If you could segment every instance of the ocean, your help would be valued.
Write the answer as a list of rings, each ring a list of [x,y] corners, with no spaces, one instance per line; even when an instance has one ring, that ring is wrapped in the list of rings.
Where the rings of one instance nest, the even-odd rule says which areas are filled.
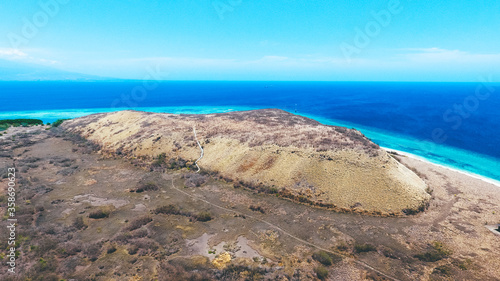
[[[187,113],[207,113],[266,108],[278,108],[315,119],[325,124],[344,126],[357,129],[381,146],[417,155],[432,162],[500,181],[500,83],[427,83],[405,82],[255,82],[177,81],[117,81],[113,82],[0,82],[0,119],[17,118],[39,118],[46,122],[52,122],[61,118],[74,118],[94,113],[131,109],[156,112]]]

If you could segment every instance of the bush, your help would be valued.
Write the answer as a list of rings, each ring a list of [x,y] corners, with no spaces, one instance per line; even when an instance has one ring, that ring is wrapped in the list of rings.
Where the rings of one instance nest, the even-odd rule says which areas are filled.
[[[59,119],[57,120],[56,121],[52,123],[52,127],[57,127],[61,125],[64,121],[69,120],[71,119]]]
[[[448,265],[442,265],[437,267],[433,270],[433,274],[437,274],[445,276],[450,276],[452,272],[451,271],[451,267]]]
[[[87,226],[84,221],[83,218],[84,217],[78,216],[80,217],[76,217],[73,223],[73,226],[77,229],[79,230],[87,228]]]
[[[107,211],[101,210],[98,210],[94,211],[89,214],[89,218],[96,219],[100,219],[109,217],[109,212]]]
[[[354,247],[356,253],[368,252],[372,251],[376,251],[376,247],[370,244],[356,244]]]
[[[97,260],[100,255],[102,246],[102,242],[96,242],[98,243],[91,244],[87,246],[84,250],[84,255],[89,258],[89,260],[93,262],[93,261]]]
[[[262,213],[263,215],[265,212],[265,211],[261,206],[257,206],[251,205],[249,208],[253,211],[257,211]]]
[[[166,155],[165,153],[161,153],[161,155],[160,153],[154,161],[153,160],[152,166],[155,167],[159,167],[164,166],[162,165],[166,163],[165,159],[166,161]]]
[[[210,213],[208,212],[201,212],[195,216],[195,218],[197,221],[206,222],[212,220],[212,217]]]
[[[177,207],[171,204],[169,205],[163,206],[156,208],[153,212],[156,214],[168,214],[177,215],[181,214],[180,209]]]
[[[111,245],[107,250],[107,254],[111,254],[113,253],[117,250],[115,246],[113,245]]]
[[[328,276],[328,271],[325,267],[319,266],[320,267],[316,267],[314,270],[319,280],[325,280]]]
[[[342,260],[343,259],[339,256],[322,250],[321,251],[315,252],[312,256],[313,259],[317,261],[326,266],[329,266],[336,262],[338,262]]]
[[[11,126],[15,127],[24,126],[22,127],[29,126],[43,125],[43,121],[38,119],[3,119],[5,120],[0,120],[0,130],[5,130]]]
[[[147,191],[155,191],[159,189],[159,188],[156,183],[152,182],[147,182],[149,183],[141,184],[136,188],[129,191],[131,192],[142,193],[142,192]]]
[[[132,221],[126,229],[127,230],[132,231],[138,229],[152,221],[152,218],[148,216],[145,216]]]
[[[432,242],[431,249],[423,254],[419,254],[415,255],[416,258],[422,261],[429,262],[433,262],[438,261],[449,256],[452,252],[448,249],[440,242]]]
[[[186,187],[199,187],[204,184],[207,180],[207,177],[204,175],[197,173],[193,174],[188,174],[183,177],[186,179],[185,184]]]

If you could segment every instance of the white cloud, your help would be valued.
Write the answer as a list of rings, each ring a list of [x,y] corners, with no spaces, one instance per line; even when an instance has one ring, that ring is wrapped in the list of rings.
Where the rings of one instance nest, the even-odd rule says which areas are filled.
[[[0,48],[0,59],[2,59],[14,61],[18,61],[28,63],[40,64],[45,65],[53,65],[58,63],[57,61],[48,59],[35,57],[30,55],[24,51],[18,49],[10,48]]]
[[[22,51],[18,49],[8,48],[0,48],[0,58],[8,59],[11,60],[22,59],[28,57],[28,55]]]
[[[471,53],[463,51],[457,50],[451,50],[438,48],[434,47],[435,48],[420,48],[400,49],[409,52],[397,55],[397,58],[403,60],[419,63],[426,64],[444,63],[461,64],[485,64],[500,63],[500,54],[489,54]]]

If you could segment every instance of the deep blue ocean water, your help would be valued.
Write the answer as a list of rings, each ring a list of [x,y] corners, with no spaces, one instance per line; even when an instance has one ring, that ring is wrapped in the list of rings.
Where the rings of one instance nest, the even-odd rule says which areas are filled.
[[[323,123],[352,127],[358,129],[381,146],[408,152],[435,162],[495,179],[500,181],[500,84],[464,83],[354,82],[236,82],[166,81],[160,82],[124,81],[118,82],[0,82],[0,119],[25,117],[40,118],[47,122],[52,122],[59,118],[73,118],[97,112],[114,111],[129,108],[147,111],[181,113],[203,113],[264,108],[277,108],[314,118]]]

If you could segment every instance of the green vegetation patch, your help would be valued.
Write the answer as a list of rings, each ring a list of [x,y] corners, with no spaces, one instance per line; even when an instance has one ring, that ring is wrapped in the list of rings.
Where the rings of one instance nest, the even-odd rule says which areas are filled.
[[[59,119],[57,120],[56,121],[52,123],[52,127],[57,127],[61,125],[64,121],[69,120],[71,119]]]
[[[368,252],[372,251],[376,251],[376,247],[370,244],[356,244],[354,247],[355,252],[358,253]]]
[[[339,256],[322,250],[321,251],[315,252],[312,256],[313,259],[326,266],[329,266],[333,264],[341,261],[343,259]]]
[[[327,276],[328,278],[328,271],[325,267],[321,266],[317,267],[314,270],[318,278],[318,279],[322,280],[326,280]]]
[[[431,248],[430,250],[424,253],[415,255],[416,258],[422,261],[429,262],[433,262],[441,260],[451,255],[452,251],[445,247],[441,242],[436,241],[432,243]]]
[[[208,212],[200,212],[196,214],[195,214],[191,212],[182,211],[181,209],[176,206],[169,204],[171,205],[167,205],[159,207],[152,211],[155,214],[177,215],[186,216],[184,217],[189,217],[191,221],[195,221],[206,222],[212,220],[213,218],[212,214]]]
[[[433,270],[433,274],[436,274],[444,276],[451,276],[452,274],[452,268],[448,265],[442,265],[437,267]]]
[[[5,120],[0,120],[0,131],[8,129],[10,127],[18,127],[22,126],[25,127],[32,126],[43,125],[43,121],[38,119],[3,119]]]
[[[93,211],[89,214],[89,218],[96,219],[100,219],[109,217],[109,212],[104,210],[95,210],[97,211]]]

